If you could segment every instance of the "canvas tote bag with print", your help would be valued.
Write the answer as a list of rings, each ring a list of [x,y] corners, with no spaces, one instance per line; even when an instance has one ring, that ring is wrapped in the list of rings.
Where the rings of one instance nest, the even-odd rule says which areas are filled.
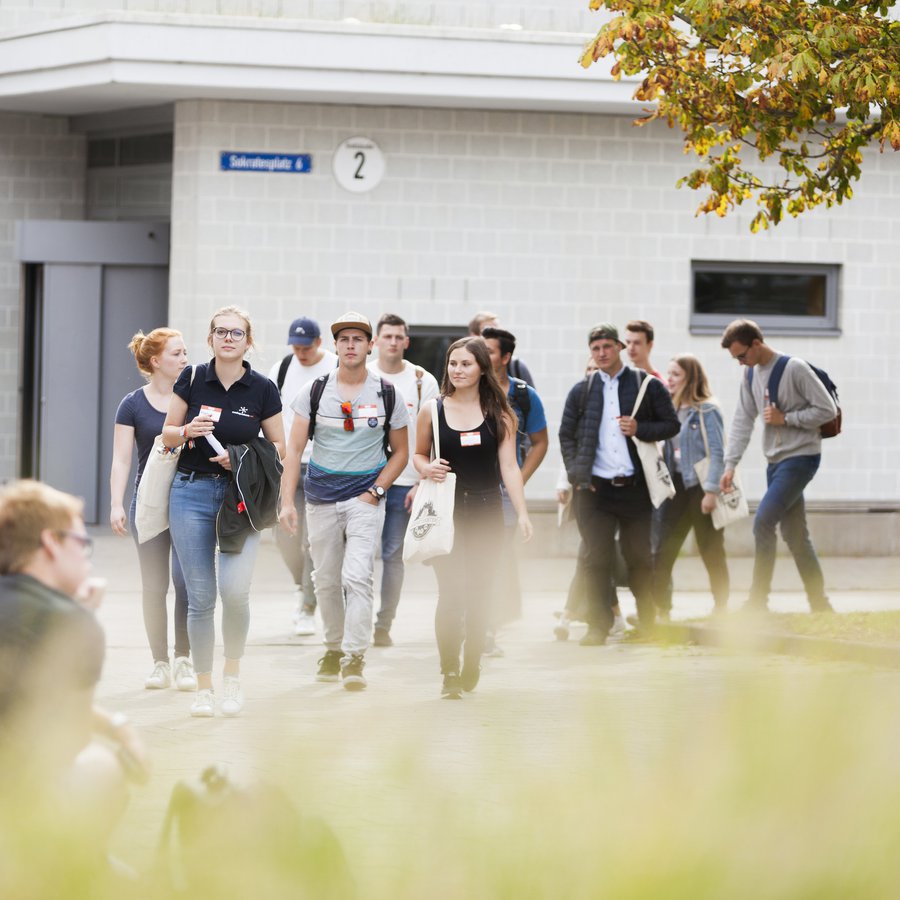
[[[639,440],[635,434],[632,439],[637,449],[652,504],[655,508],[659,508],[665,500],[674,497],[676,492],[670,473],[665,463],[658,443]],[[652,376],[647,375],[643,380],[634,405],[632,416],[637,419],[637,413],[646,392],[648,384]]]
[[[435,557],[449,554],[452,550],[454,541],[454,517],[456,474],[451,472],[442,483],[422,478],[416,492],[404,541],[403,556],[404,563],[425,562]],[[431,406],[433,436],[432,459],[440,459],[440,448],[437,400],[433,400]]]
[[[179,458],[181,447],[170,449],[163,442],[162,435],[157,435],[147,461],[138,487],[135,514],[135,525],[139,543],[145,543],[169,528],[169,497]],[[195,367],[191,369],[191,386],[195,373]]]
[[[735,471],[732,492],[720,492],[717,496],[716,506],[711,514],[713,525],[718,530],[749,516],[749,507],[739,479],[737,471]],[[706,455],[703,459],[694,464],[694,469],[702,485],[706,480],[708,474],[710,453],[707,433],[703,413],[700,411],[700,424]]]

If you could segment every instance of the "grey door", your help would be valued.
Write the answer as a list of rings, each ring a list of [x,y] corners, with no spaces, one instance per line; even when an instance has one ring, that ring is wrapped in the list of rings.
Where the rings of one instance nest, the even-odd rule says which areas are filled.
[[[40,277],[25,280],[38,288],[25,292],[23,321],[32,323],[29,333],[23,334],[21,427],[27,431],[19,445],[29,447],[28,452],[20,454],[20,473],[43,481],[84,498],[87,523],[105,523],[109,507],[109,475],[115,414],[122,396],[143,384],[126,345],[135,332],[167,324],[168,298],[168,225],[139,223],[55,222],[27,222],[18,223],[19,258],[30,267],[40,267]]]

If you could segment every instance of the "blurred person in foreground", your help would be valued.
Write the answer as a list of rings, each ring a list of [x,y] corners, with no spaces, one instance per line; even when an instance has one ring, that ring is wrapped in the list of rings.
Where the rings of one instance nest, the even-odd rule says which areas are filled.
[[[143,782],[149,774],[146,756],[134,729],[121,713],[107,713],[94,705],[93,694],[102,670],[105,647],[104,634],[94,615],[103,588],[90,577],[92,543],[84,528],[81,500],[35,481],[13,482],[0,491],[0,755],[3,784],[3,815],[12,814],[17,828],[22,824],[23,800],[30,815],[38,817],[42,843],[51,839],[39,814],[45,801],[50,822],[67,839],[76,840],[84,852],[102,859],[109,834],[123,812],[127,800],[126,775]]]

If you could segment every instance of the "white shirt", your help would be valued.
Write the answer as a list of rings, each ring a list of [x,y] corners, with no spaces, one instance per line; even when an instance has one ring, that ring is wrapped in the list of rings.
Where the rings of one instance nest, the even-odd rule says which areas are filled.
[[[319,362],[311,366],[303,366],[295,356],[289,364],[281,391],[282,409],[286,441],[289,439],[295,413],[291,406],[301,388],[310,381],[335,369],[337,365],[337,356],[329,351],[323,351],[323,356]],[[269,373],[270,380],[277,384],[277,379],[282,360],[280,359],[273,366]],[[304,464],[308,463],[312,452],[312,442],[308,441],[301,460]]]
[[[420,478],[412,463],[412,457],[415,451],[416,433],[416,422],[419,410],[426,401],[439,396],[439,386],[434,376],[407,360],[403,360],[403,370],[399,373],[387,373],[380,369],[377,359],[368,364],[368,368],[371,373],[394,385],[397,392],[397,402],[405,402],[411,417],[408,430],[410,453],[408,465],[394,483],[400,486],[410,486],[418,483]],[[420,401],[417,382],[416,367],[422,372],[421,397]]]
[[[617,418],[621,415],[618,396],[619,379],[623,373],[632,371],[624,367],[613,378],[599,370],[596,377],[601,377],[603,387],[603,410],[598,437],[598,444],[592,471],[593,476],[610,479],[620,475],[629,476],[634,474],[634,468],[628,449],[628,438],[623,434]]]

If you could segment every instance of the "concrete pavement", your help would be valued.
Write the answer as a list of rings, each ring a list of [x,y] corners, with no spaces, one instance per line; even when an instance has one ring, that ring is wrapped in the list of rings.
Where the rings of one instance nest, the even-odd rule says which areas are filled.
[[[622,644],[585,648],[553,639],[554,611],[563,606],[574,559],[522,559],[523,617],[501,633],[504,658],[487,660],[480,689],[457,703],[439,700],[440,679],[433,633],[435,582],[430,568],[411,567],[393,632],[396,647],[369,650],[366,673],[370,688],[357,695],[315,680],[316,662],[323,652],[318,638],[294,638],[291,627],[292,588],[272,540],[262,542],[251,602],[251,632],[242,674],[246,700],[246,713],[238,719],[196,720],[187,716],[191,695],[174,691],[144,691],[142,682],[152,667],[140,613],[140,582],[134,546],[96,529],[95,573],[109,578],[108,594],[99,615],[108,637],[107,661],[97,697],[101,705],[126,712],[137,725],[154,758],[154,778],[136,793],[113,849],[125,860],[141,867],[149,860],[172,785],[179,779],[195,777],[209,763],[225,764],[238,780],[265,777],[290,786],[313,811],[329,810],[341,838],[364,858],[359,865],[378,868],[397,836],[392,830],[403,815],[393,794],[385,798],[386,787],[404,794],[403,760],[434,766],[438,783],[451,773],[471,773],[496,744],[513,740],[539,768],[554,765],[580,737],[585,711],[603,707],[622,722],[637,753],[658,742],[683,710],[720,684],[724,672],[739,680],[757,678],[759,660],[695,648]],[[896,559],[827,559],[824,563],[831,601],[838,611],[900,609],[900,565]],[[712,608],[701,563],[696,557],[679,561],[675,574],[674,618],[702,616]],[[781,612],[806,608],[790,560],[779,560],[772,607]],[[752,560],[731,560],[734,606],[745,598]],[[766,661],[765,668],[806,672],[805,664],[783,658]],[[625,612],[635,610],[629,592],[621,591]],[[216,681],[220,684],[221,648],[216,648]]]

